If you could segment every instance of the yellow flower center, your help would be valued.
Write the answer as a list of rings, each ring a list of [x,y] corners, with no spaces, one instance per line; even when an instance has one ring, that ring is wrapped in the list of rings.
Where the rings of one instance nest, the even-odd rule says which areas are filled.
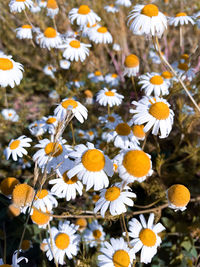
[[[14,150],[19,147],[20,143],[20,140],[16,140],[12,142],[9,147],[10,147],[11,150]]]
[[[117,78],[118,76],[118,75],[114,73],[114,74],[111,75],[112,78]]]
[[[14,204],[10,204],[8,207],[8,210],[9,214],[10,214],[15,217],[19,216],[21,212],[20,208],[18,207]]]
[[[78,218],[75,223],[75,225],[78,225],[79,226],[79,230],[86,228],[87,224],[87,220],[84,218]]]
[[[163,73],[162,71],[162,77],[166,79],[170,79],[174,76],[173,75],[172,73],[168,71],[164,71]]]
[[[115,173],[117,171],[118,167],[118,166],[115,162],[113,165]]]
[[[45,189],[41,189],[43,190],[38,191],[36,195],[36,199],[39,199],[37,198],[42,199],[48,195],[48,191]]]
[[[128,56],[127,56],[125,60],[125,63],[124,63],[127,68],[134,68],[138,66],[139,64],[139,59],[136,55],[132,54]]]
[[[21,207],[31,203],[33,199],[34,195],[34,189],[30,186],[27,184],[17,184],[13,190],[12,194],[12,198],[13,202],[17,207]]]
[[[116,131],[118,135],[124,136],[128,136],[131,132],[131,127],[126,123],[120,123],[116,126],[115,131]]]
[[[12,194],[13,190],[18,183],[19,185],[19,180],[13,177],[9,177],[7,178],[6,178],[2,181],[0,185],[0,189],[3,194],[7,196]]]
[[[66,184],[73,184],[77,182],[78,180],[78,179],[76,175],[74,176],[70,179],[69,178],[67,175],[67,172],[69,171],[65,171],[62,176],[63,179]]]
[[[97,195],[93,195],[92,198],[92,200],[95,204],[100,198],[100,196],[96,194]]]
[[[25,29],[32,29],[32,26],[27,24],[25,25],[23,25],[22,28]]]
[[[181,59],[183,59],[187,61],[188,59],[189,61],[189,55],[187,54],[182,54],[181,57]]]
[[[112,116],[108,116],[107,120],[110,122],[115,122],[115,118]]]
[[[72,40],[69,44],[71,47],[76,48],[80,48],[80,41],[76,40]]]
[[[117,199],[120,195],[120,189],[118,187],[114,186],[109,188],[108,188],[105,193],[105,199],[108,201],[113,201]]]
[[[56,122],[56,118],[52,117],[51,117],[47,119],[46,122],[48,124],[54,124],[52,123]]]
[[[32,221],[37,224],[40,225],[44,225],[48,223],[50,219],[50,216],[48,212],[44,213],[43,213],[39,210],[34,207],[33,208],[33,214],[31,216]]]
[[[155,245],[156,243],[156,235],[151,229],[147,228],[143,229],[142,229],[139,234],[139,237],[144,246],[151,247]]]
[[[189,67],[187,63],[179,63],[178,67],[179,69],[184,71],[188,71]]]
[[[163,80],[162,76],[158,75],[153,76],[150,80],[150,84],[151,83],[154,85],[159,85],[163,84],[164,81]]]
[[[176,184],[172,186],[168,189],[168,198],[171,203],[178,207],[183,207],[187,205],[190,200],[190,193],[188,189],[184,186],[180,184]]]
[[[48,0],[47,4],[47,8],[52,9],[57,9],[58,7],[57,2],[54,0]]]
[[[115,96],[115,93],[111,91],[108,91],[104,93],[106,94],[104,95],[109,96]]]
[[[146,153],[140,150],[130,150],[132,151],[128,151],[125,155],[122,163],[128,173],[133,176],[139,178],[147,175],[150,170],[151,166],[151,162],[150,159]]]
[[[101,231],[97,229],[93,231],[93,237],[96,239],[100,239],[100,238],[102,235]]]
[[[28,250],[30,248],[31,244],[29,240],[23,240],[21,245],[21,249],[24,250]]]
[[[88,133],[90,136],[94,135],[94,132],[92,131],[88,131]]]
[[[128,253],[129,252],[127,252],[124,250],[117,250],[113,255],[113,262],[115,267],[128,267],[130,263],[130,257]]]
[[[152,104],[150,108],[149,109],[149,113],[158,120],[164,120],[168,118],[170,113],[170,111],[168,105],[162,102],[157,102],[153,104]]]
[[[78,105],[78,104],[75,100],[71,99],[68,99],[66,100],[61,103],[62,107],[66,109],[70,106],[72,106],[74,110]]]
[[[11,117],[12,115],[12,113],[8,113],[8,116]]]
[[[62,250],[66,249],[69,245],[70,243],[70,239],[69,235],[68,235],[64,233],[60,233],[56,236],[55,240],[55,244],[58,249]]]
[[[44,36],[47,38],[55,38],[57,35],[57,33],[55,29],[51,27],[48,27],[44,32]]]
[[[108,6],[113,7],[114,7],[114,4],[111,4]]]
[[[81,159],[83,165],[86,169],[87,171],[96,172],[100,171],[104,168],[105,164],[105,158],[102,152],[96,149],[90,149],[85,152],[82,157],[82,161]]]
[[[105,27],[100,27],[97,29],[97,33],[98,32],[103,34],[107,32],[107,28]]]
[[[63,150],[62,145],[54,142],[51,142],[46,145],[44,150],[45,150],[46,155],[51,155],[53,157],[58,157],[61,153],[62,155]]]
[[[158,16],[159,10],[157,6],[153,4],[148,4],[144,6],[141,12],[141,14],[145,15],[149,17],[151,17]]]
[[[13,65],[12,61],[6,58],[0,58],[0,70],[6,71],[7,70],[13,69]]]
[[[93,97],[93,93],[89,90],[88,89],[84,91],[85,96],[91,98]]]
[[[86,5],[81,5],[78,10],[78,14],[85,15],[89,14],[90,12],[90,8]]]
[[[132,128],[132,129],[134,136],[136,136],[138,138],[143,138],[145,136],[145,132],[143,131],[144,127],[144,125],[134,125]]]
[[[101,76],[103,74],[99,71],[95,71],[94,75],[97,76]]]
[[[177,17],[186,16],[188,15],[184,12],[179,12],[181,13],[178,13],[174,16]]]

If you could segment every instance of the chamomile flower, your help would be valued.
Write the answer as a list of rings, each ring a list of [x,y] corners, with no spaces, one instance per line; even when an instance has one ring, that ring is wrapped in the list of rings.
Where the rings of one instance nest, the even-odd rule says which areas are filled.
[[[106,241],[105,243],[104,241],[104,245],[100,250],[101,254],[98,257],[98,266],[113,267],[131,267],[135,258],[135,254],[133,250],[129,248],[128,244],[126,243],[122,237],[117,239],[112,238],[110,239],[110,243]]]
[[[23,155],[27,155],[29,153],[23,148],[26,147],[31,147],[30,142],[32,142],[32,139],[30,138],[28,138],[24,135],[23,135],[16,139],[12,139],[9,143],[8,147],[4,150],[4,154],[5,154],[7,160],[9,159],[12,154],[12,159],[15,161],[17,161],[17,157],[23,157]]]
[[[179,63],[177,64],[176,65],[175,69],[178,74],[182,79],[183,80],[188,79],[190,81],[194,80],[192,79],[195,78],[195,69],[190,67],[190,64],[184,63]]]
[[[114,42],[112,49],[116,52],[122,51],[121,50],[121,48],[119,44],[115,43]]]
[[[176,17],[170,17],[169,20],[169,25],[172,25],[176,27],[177,26],[182,25],[180,26],[185,25],[191,23],[193,26],[195,23],[191,16],[188,16],[185,12],[181,12],[179,13],[178,13],[174,16]]]
[[[22,39],[32,39],[33,35],[32,37],[32,26],[30,25],[23,25],[23,26],[16,29],[17,34],[16,35],[17,38]]]
[[[85,104],[88,105],[92,105],[93,103],[93,94],[91,90],[87,89],[84,91],[85,99]]]
[[[71,62],[67,60],[63,59],[62,61],[61,59],[59,63],[61,68],[64,69],[69,69],[71,65]]]
[[[24,239],[22,242],[21,246],[21,250],[24,252],[30,251],[28,250],[33,247],[32,242],[30,240]]]
[[[38,137],[36,136],[41,136],[45,133],[45,129],[44,124],[45,126],[45,121],[43,119],[35,121],[28,126],[28,128],[30,132],[32,135]]]
[[[97,220],[94,220],[92,223],[88,224],[88,228],[85,230],[83,235],[84,241],[87,244],[91,247],[95,247],[100,243],[105,240],[105,232],[103,231],[103,227],[99,224]]]
[[[111,160],[105,155],[104,155],[102,151],[98,149],[96,149],[92,143],[87,142],[87,143],[88,144],[84,145],[83,144],[75,146],[74,151],[70,153],[70,157],[75,158],[75,165],[68,173],[68,177],[71,178],[76,175],[86,186],[86,191],[87,191],[94,186],[94,190],[96,191],[108,186],[109,182],[108,177],[113,175],[113,165]]]
[[[63,57],[67,59],[67,60],[74,61],[79,61],[83,62],[89,54],[89,49],[87,48],[92,46],[90,44],[86,44],[82,43],[79,41],[75,39],[68,39],[65,44],[59,45],[60,50],[61,49],[65,49],[63,53]]]
[[[88,22],[90,25],[94,25],[97,22],[101,20],[101,19],[94,11],[89,8],[90,7],[86,5],[82,5],[78,8],[73,8],[69,13],[69,17],[70,21],[73,25],[74,21],[76,21],[77,25],[86,25]]]
[[[94,30],[99,27],[100,27],[100,25],[96,23],[92,25],[90,25],[89,23],[87,24],[83,26],[82,25],[80,29],[82,32],[82,36],[84,37],[88,37],[90,32]]]
[[[119,94],[115,91],[118,91],[115,89],[109,90],[106,88],[104,88],[97,93],[96,100],[100,105],[105,106],[109,105],[111,107],[116,106],[114,105],[118,106],[122,103],[122,99],[125,97],[123,95]]]
[[[102,82],[104,81],[104,77],[102,73],[100,73],[102,72],[98,70],[93,73],[88,74],[88,78],[93,82],[95,83]]]
[[[145,139],[145,135],[146,135],[144,131],[144,125],[133,125],[132,128],[133,135],[139,140],[143,140]]]
[[[133,33],[138,34],[136,33],[142,34],[156,36],[161,37],[163,33],[167,27],[167,20],[165,15],[159,11],[158,7],[156,5],[152,4],[149,4],[145,5],[135,5],[134,9],[131,12],[129,16],[128,24],[130,24],[130,28]]]
[[[45,8],[47,5],[47,1],[45,0],[39,0],[39,5],[41,8]]]
[[[22,75],[23,69],[23,68],[22,64],[19,63],[14,61],[12,58],[12,56],[8,56],[4,54],[0,54],[0,85],[1,87],[5,87],[10,86],[12,89],[15,85],[19,85],[21,80],[22,80],[23,74]]]
[[[95,206],[94,211],[96,214],[100,209],[101,216],[105,218],[105,212],[109,209],[110,214],[114,216],[119,215],[127,211],[126,205],[129,206],[133,206],[134,204],[133,200],[130,198],[136,198],[136,194],[132,192],[130,192],[131,188],[125,185],[123,189],[121,187],[121,183],[117,183],[106,189],[102,189],[100,195],[100,199],[96,202]]]
[[[115,6],[112,4],[108,5],[107,5],[103,8],[109,13],[115,13],[119,12],[119,8]]]
[[[115,3],[117,5],[121,6],[130,7],[131,5],[131,1],[129,0],[116,0]]]
[[[74,162],[68,159],[67,159],[56,171],[59,177],[59,178],[54,179],[49,181],[49,184],[53,184],[53,187],[51,188],[51,192],[55,195],[60,198],[66,198],[67,201],[71,200],[76,198],[77,191],[81,197],[82,194],[83,186],[81,182],[79,180],[76,175],[70,178],[68,176],[68,171],[74,167]]]
[[[190,200],[190,192],[186,186],[180,184],[176,184],[174,185],[173,185],[168,189],[166,193],[169,205],[169,208],[171,208],[175,210],[176,211],[180,210],[182,211],[186,210],[186,207]]]
[[[33,188],[27,184],[23,183],[25,184],[17,184],[14,188],[12,192],[12,199],[14,206],[21,209],[22,212],[23,208],[26,212],[26,209],[30,207],[34,197],[35,192]]]
[[[105,77],[105,81],[108,85],[109,84],[110,87],[114,87],[119,85],[120,79],[120,77],[115,73],[111,74],[107,74]]]
[[[67,83],[67,87],[71,88],[70,89],[74,87],[77,88],[83,87],[85,84],[85,82],[84,81],[80,81],[80,80],[75,79]]]
[[[141,89],[145,91],[145,95],[150,96],[153,92],[155,96],[165,95],[169,94],[169,89],[168,91],[169,84],[166,83],[161,75],[157,74],[159,73],[147,73],[139,77],[140,80],[138,84],[142,85],[141,88]]]
[[[79,218],[77,220],[76,218],[75,226],[76,224],[79,228],[78,229],[78,231],[83,232],[87,226],[87,220],[84,218]]]
[[[59,221],[59,225],[57,230],[56,226],[51,228],[52,241],[52,249],[51,247],[51,242],[49,238],[48,241],[48,247],[44,250],[46,251],[46,255],[50,261],[55,257],[57,262],[62,265],[65,264],[64,259],[66,253],[67,258],[70,259],[77,255],[78,251],[79,240],[79,236],[76,233],[78,227],[66,220],[67,221],[61,222],[63,221]],[[55,255],[52,254],[52,250],[53,248],[54,254]]]
[[[1,113],[5,120],[8,120],[13,122],[17,122],[19,120],[19,116],[18,115],[14,109],[3,109],[1,112]]]
[[[58,124],[58,121],[56,117],[54,116],[49,116],[47,117],[43,117],[42,120],[44,121],[44,125],[43,126],[44,130],[48,132],[48,133],[52,135],[53,134],[55,133],[55,130]]]
[[[41,210],[36,208],[33,205],[31,213],[31,219],[33,222],[33,223],[37,224],[38,227],[43,229],[47,229],[46,228],[48,224],[52,219],[51,215],[50,217],[50,212],[46,210],[47,211],[42,212]]]
[[[41,6],[40,8],[39,4],[35,3],[34,2],[31,8],[30,7],[30,12],[35,13],[37,13],[41,11]]]
[[[157,248],[161,243],[161,239],[159,235],[158,234],[164,230],[165,230],[165,227],[160,223],[154,225],[154,215],[152,212],[149,217],[148,222],[146,222],[144,216],[142,215],[139,216],[140,220],[140,223],[138,220],[134,218],[130,221],[129,222],[129,236],[134,239],[130,240],[130,244],[133,246],[133,250],[136,254],[140,249],[141,251],[140,258],[140,262],[142,262],[146,264],[150,263],[152,259],[157,252]]]
[[[33,4],[32,0],[11,0],[9,4],[10,12],[19,12],[19,13],[24,10],[25,10],[26,6],[28,8],[30,8]]]
[[[54,112],[54,113],[58,118],[59,119],[64,120],[69,110],[71,110],[71,111],[76,118],[80,123],[83,123],[85,118],[86,119],[87,119],[88,113],[87,109],[79,102],[69,98],[66,98],[62,100],[62,101],[57,107]]]
[[[165,81],[165,82],[169,84],[169,87],[171,85],[171,81],[173,77],[173,74],[169,71],[163,71],[161,74],[161,75]]]
[[[158,135],[160,130],[160,134],[159,137],[162,138],[166,138],[169,134],[171,131],[173,123],[174,112],[170,109],[170,105],[165,99],[157,97],[143,97],[142,99],[137,102],[135,101],[131,102],[136,106],[136,110],[130,110],[130,112],[134,114],[132,119],[134,123],[140,125],[146,123],[145,127],[144,128],[144,132],[148,132],[153,126],[152,133],[154,135]]]
[[[58,48],[58,46],[62,44],[62,40],[59,33],[53,28],[51,27],[49,27],[45,29],[44,33],[39,33],[36,38],[36,40],[40,45],[43,48],[47,48],[49,51],[52,48]]]
[[[139,59],[136,55],[132,54],[131,54],[125,58],[124,67],[125,67],[124,70],[123,74],[124,76],[127,75],[128,77],[135,76],[138,74],[139,70]]]
[[[7,197],[10,198],[14,189],[16,185],[20,184],[19,180],[14,177],[9,177],[5,178],[1,181],[0,186],[1,193]]]
[[[48,96],[52,99],[58,99],[59,98],[59,94],[55,91],[57,90],[54,90],[50,92]]]
[[[114,113],[110,114],[112,115],[107,115],[99,117],[99,121],[104,124],[105,124],[105,128],[111,129],[115,129],[118,124],[123,122],[121,117],[118,115]]]
[[[47,65],[43,68],[43,72],[48,76],[52,77],[54,79],[55,78],[54,73],[55,71],[56,73],[56,68],[54,66],[50,65]]]
[[[31,162],[24,158],[20,158],[18,162],[20,165],[22,169],[30,168],[31,166]]]
[[[48,0],[47,3],[47,7],[46,5],[47,11],[47,16],[51,17],[52,18],[56,17],[54,16],[58,14],[59,10],[56,0]]]
[[[20,257],[18,258],[18,250],[17,250],[13,253],[12,260],[12,265],[5,264],[3,260],[4,259],[0,259],[0,266],[5,267],[20,267],[20,265],[18,263],[24,260],[25,260],[26,263],[28,263],[28,259],[24,257]],[[20,253],[22,251],[20,250],[19,250]]]
[[[147,178],[145,177],[151,176],[153,172],[152,167],[151,156],[140,149],[130,149],[126,150],[122,150],[115,158],[116,162],[117,160],[119,176],[120,178],[128,183],[132,183],[136,181],[138,182],[142,182]]]
[[[130,123],[120,122],[120,123],[116,125],[116,126],[113,130],[107,134],[107,142],[115,141],[114,142],[114,146],[117,147],[124,149],[126,149],[130,147],[134,147],[137,148],[139,144],[139,142],[138,140],[133,133],[133,132],[130,125],[131,125]]]
[[[89,32],[88,36],[90,40],[97,44],[102,43],[106,44],[108,43],[112,43],[113,41],[112,35],[110,33],[107,29],[106,27],[101,27],[101,26]]]
[[[39,190],[36,195],[35,198],[33,205],[33,206],[39,210],[44,211],[42,212],[50,211],[55,207],[59,206],[58,205],[58,203],[54,196],[47,190],[45,189],[41,189],[43,190]]]
[[[46,167],[47,172],[50,172],[53,167],[54,171],[57,168],[64,162],[65,158],[67,158],[68,154],[71,149],[69,145],[65,145],[66,142],[67,141],[61,138],[56,142],[55,143],[51,137],[51,140],[45,138],[45,139],[39,141],[39,144],[38,144],[34,146],[40,148],[33,156],[33,160],[38,162],[37,163],[38,165],[43,171]]]

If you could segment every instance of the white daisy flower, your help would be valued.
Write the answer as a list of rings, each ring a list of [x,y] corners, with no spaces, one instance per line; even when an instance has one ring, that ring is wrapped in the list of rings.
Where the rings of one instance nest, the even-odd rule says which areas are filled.
[[[107,74],[105,77],[105,82],[109,84],[110,87],[114,87],[119,85],[120,79],[120,77],[115,73],[111,74]]]
[[[152,72],[154,73],[147,73],[139,77],[140,81],[139,80],[138,84],[142,85],[140,89],[145,91],[145,95],[150,96],[153,92],[155,96],[165,95],[169,94],[169,89],[168,91],[169,85],[169,84],[165,82],[162,76],[158,73]]]
[[[47,3],[47,7],[46,5],[47,11],[47,16],[51,17],[52,18],[56,17],[54,16],[58,14],[59,10],[57,3],[55,0],[48,0]]]
[[[167,27],[167,19],[165,15],[159,11],[158,7],[156,5],[152,4],[148,4],[146,5],[135,5],[134,9],[131,12],[129,16],[128,24],[131,23],[130,26],[131,31],[136,34],[138,34],[136,33],[148,35],[157,36],[160,38]]]
[[[107,5],[103,8],[109,13],[115,13],[119,12],[119,8],[115,6],[112,4],[108,5]]]
[[[78,179],[76,175],[71,178],[68,177],[68,171],[74,167],[74,164],[72,160],[66,159],[65,161],[56,171],[59,177],[59,178],[54,179],[49,181],[49,184],[53,184],[53,187],[51,188],[51,192],[55,195],[60,198],[66,198],[67,201],[74,200],[76,197],[76,193],[77,191],[81,197],[82,194],[83,186],[81,182]]]
[[[133,250],[136,254],[140,249],[141,251],[140,258],[140,262],[142,262],[146,264],[150,263],[152,259],[157,252],[157,248],[161,243],[161,237],[157,234],[161,232],[166,229],[165,228],[161,223],[159,223],[155,225],[153,224],[154,220],[154,215],[152,212],[149,217],[147,224],[143,215],[139,215],[140,221],[140,223],[137,219],[133,218],[130,222],[129,220],[129,236],[133,238],[129,243],[133,246]]]
[[[70,153],[70,157],[75,158],[75,165],[68,173],[68,177],[70,178],[76,175],[86,186],[86,191],[87,191],[94,186],[94,190],[96,191],[108,186],[109,182],[108,177],[113,175],[113,166],[112,162],[101,150],[95,149],[94,145],[91,143],[87,142],[86,146],[82,144],[80,145],[75,146],[74,151]]]
[[[28,147],[32,146],[28,143],[32,142],[32,139],[30,138],[28,138],[24,135],[23,135],[16,139],[12,139],[9,143],[8,147],[4,150],[4,156],[5,154],[7,161],[9,158],[11,154],[14,161],[17,161],[17,157],[23,157],[23,155],[27,155],[28,153],[24,148],[24,147]]]
[[[113,113],[110,115],[101,116],[98,118],[101,123],[105,124],[105,128],[111,129],[115,129],[118,124],[123,122],[121,117],[118,115],[114,113]]]
[[[26,263],[28,263],[28,259],[24,257],[19,257],[18,259],[18,250],[17,250],[13,253],[12,260],[12,265],[9,265],[4,263],[3,259],[0,258],[0,266],[10,267],[8,266],[15,267],[20,267],[20,265],[18,263],[24,260],[25,260]],[[20,250],[19,250],[20,252],[22,251]]]
[[[115,43],[114,42],[112,49],[113,47],[113,50],[117,52],[121,51],[121,48],[119,44]]]
[[[61,68],[64,69],[69,69],[71,65],[71,62],[67,60],[63,59],[62,61],[61,59],[59,63]]]
[[[45,8],[47,5],[47,1],[45,0],[39,0],[38,3],[39,1],[39,5],[41,8]]]
[[[115,3],[117,5],[121,6],[130,7],[131,5],[131,1],[129,0],[116,0]]]
[[[115,89],[109,90],[106,88],[104,88],[97,93],[96,100],[100,105],[105,106],[109,105],[111,107],[116,106],[114,105],[119,106],[122,102],[122,98],[123,100],[124,96],[115,92],[118,91]]]
[[[22,80],[23,76],[22,71],[23,73],[23,68],[22,64],[19,63],[14,61],[12,58],[12,56],[8,56],[3,54],[0,54],[0,85],[1,87],[5,87],[10,86],[12,89],[15,85],[19,85],[21,80]]]
[[[102,43],[106,44],[108,43],[112,43],[113,41],[112,35],[108,31],[106,27],[100,27],[102,26],[98,27],[89,32],[88,36],[90,40],[97,44]]]
[[[140,149],[130,149],[126,150],[122,150],[115,158],[117,162],[119,175],[120,178],[128,183],[132,183],[136,181],[140,182],[140,183],[144,181],[146,177],[151,176],[153,172],[152,167],[151,156]]]
[[[52,48],[58,48],[58,46],[62,44],[62,40],[59,33],[53,28],[52,27],[48,27],[44,32],[45,33],[39,33],[36,38],[36,40],[40,45],[43,48],[47,48],[49,51]]]
[[[169,84],[170,87],[172,79],[173,78],[173,74],[169,71],[163,71],[161,74],[162,77],[164,78],[165,82]]]
[[[124,64],[125,68],[123,73],[124,77],[126,74],[128,77],[135,76],[138,74],[139,70],[139,59],[136,55],[132,54],[131,54],[125,58],[125,60]]]
[[[93,73],[88,74],[88,78],[93,82],[96,83],[105,81],[104,80],[103,74],[99,71],[98,70]]]
[[[41,11],[41,10],[40,6],[36,3],[33,3],[33,5],[30,9],[30,12],[33,13],[37,13]]]
[[[56,117],[54,116],[50,116],[46,117],[43,117],[42,120],[44,121],[44,125],[43,126],[44,130],[48,132],[49,134],[53,135],[55,132],[55,130],[58,124],[58,121]]]
[[[55,143],[51,137],[51,140],[45,138],[45,139],[39,141],[39,144],[38,144],[34,146],[40,148],[33,156],[33,160],[38,162],[37,163],[43,172],[45,168],[49,174],[52,168],[55,170],[57,168],[64,162],[65,158],[67,158],[69,151],[71,151],[71,147],[69,145],[65,145],[66,141],[66,140],[61,138],[56,142]]]
[[[176,185],[172,185],[166,192],[166,194],[168,201],[169,205],[168,207],[173,209],[176,211],[180,210],[182,211],[186,210],[186,207],[190,200],[190,192],[188,189],[188,188],[183,185],[179,184],[174,184]]]
[[[5,178],[1,181],[0,186],[1,193],[5,196],[10,199],[12,195],[12,192],[16,185],[20,184],[19,180],[17,178],[13,177],[9,177]]]
[[[85,84],[85,82],[84,81],[80,81],[76,79],[75,79],[72,81],[67,83],[67,85],[71,90],[72,87],[79,88],[84,86]]]
[[[46,65],[43,69],[43,72],[48,76],[52,76],[50,77],[55,78],[54,73],[55,71],[56,73],[56,68],[54,66],[50,65]]]
[[[84,61],[89,54],[89,49],[87,48],[92,46],[90,44],[86,44],[82,43],[79,41],[75,39],[68,39],[65,44],[59,45],[59,48],[62,49],[64,48],[65,49],[63,53],[63,57],[67,59],[68,60],[72,61],[76,61],[76,62],[80,60],[82,62]]]
[[[106,241],[105,243],[104,241],[104,245],[105,246],[100,249],[101,254],[98,257],[98,262],[99,260],[98,266],[100,267],[104,266],[105,267],[131,267],[135,258],[135,254],[133,250],[129,248],[128,244],[126,243],[122,237],[117,239],[112,238],[110,239],[110,243]]]
[[[132,128],[133,135],[139,140],[144,140],[145,138],[144,125],[133,125]]]
[[[100,27],[100,25],[95,23],[96,24],[90,25],[89,23],[83,26],[81,26],[80,31],[82,31],[82,36],[84,37],[88,37],[90,32],[94,30],[99,27]]]
[[[97,135],[97,133],[95,129],[92,129],[85,132],[85,139],[90,140],[88,141],[93,141],[94,139]]]
[[[16,35],[17,38],[22,39],[32,39],[33,35],[32,37],[32,26],[30,25],[23,25],[23,26],[16,29],[17,34]]]
[[[49,211],[51,211],[53,208],[58,206],[58,203],[54,196],[47,190],[46,189],[42,189],[37,192],[33,205],[33,206],[39,210],[39,209],[44,212]]]
[[[185,25],[191,23],[193,26],[195,23],[191,16],[188,16],[185,12],[181,12],[179,13],[178,13],[174,16],[176,17],[170,17],[169,20],[169,25],[172,25],[176,27],[177,26],[182,25],[180,26]]]
[[[103,227],[99,224],[97,220],[94,220],[92,223],[88,224],[88,228],[84,231],[83,236],[84,242],[85,242],[91,247],[96,247],[100,242],[102,245],[102,241],[106,240],[105,239],[105,232],[103,231]]]
[[[106,211],[109,209],[110,214],[114,216],[119,215],[126,212],[127,210],[126,205],[129,206],[133,206],[134,204],[133,200],[129,199],[132,198],[136,198],[136,194],[132,192],[130,192],[131,188],[125,185],[123,189],[121,187],[121,183],[117,183],[106,189],[102,189],[100,194],[100,198],[95,204],[94,212],[96,213],[100,210],[101,215],[104,219]]]
[[[44,212],[39,209],[37,209],[37,208],[33,206],[31,212],[31,219],[33,222],[33,223],[37,224],[38,227],[42,229],[46,229],[48,224],[53,218],[54,217],[50,216],[50,212],[46,210]]]
[[[48,96],[53,99],[58,99],[59,98],[59,94],[55,91],[57,90],[54,90],[50,92]]]
[[[31,162],[26,159],[22,158],[20,158],[18,162],[21,166],[22,169],[30,168],[31,166]]]
[[[19,13],[24,10],[25,10],[26,6],[28,8],[32,7],[33,3],[32,0],[11,0],[9,4],[10,12],[19,12]]]
[[[19,116],[18,115],[14,109],[3,109],[1,112],[1,113],[5,120],[8,120],[13,122],[17,122],[19,120]]]
[[[136,105],[136,109],[134,110],[130,110],[130,112],[134,114],[132,119],[135,125],[136,124],[140,125],[146,123],[147,123],[144,128],[144,132],[148,132],[153,126],[152,133],[154,135],[158,135],[160,129],[160,133],[159,137],[161,138],[165,138],[168,136],[172,129],[174,113],[169,107],[170,107],[170,105],[165,99],[157,97],[143,97],[140,101],[136,102],[137,101],[133,101],[132,104]]]
[[[32,135],[38,137],[36,136],[41,136],[45,133],[45,129],[44,127],[45,123],[44,120],[40,119],[42,120],[39,120],[35,121],[28,126],[28,128],[30,132]]]
[[[79,102],[69,98],[66,98],[62,100],[62,101],[57,107],[54,112],[54,113],[57,117],[57,118],[62,120],[65,119],[66,116],[68,111],[71,110],[71,111],[79,122],[82,123],[84,122],[84,119],[87,119],[88,113],[87,109]]]
[[[44,250],[46,250],[46,255],[50,261],[55,257],[57,262],[62,265],[65,264],[64,260],[65,254],[69,260],[70,259],[71,259],[78,254],[79,237],[76,233],[78,227],[66,220],[67,221],[61,222],[63,221],[59,221],[58,230],[55,226],[51,228],[52,242],[52,246],[53,246],[51,249],[51,242],[49,238],[47,241],[48,247]],[[54,254],[55,255],[52,254],[52,250],[53,248]]]
[[[190,67],[190,64],[184,63],[180,63],[176,62],[178,63],[174,64],[176,72],[178,73],[179,77],[181,77],[182,80],[189,79],[187,80],[192,81],[195,76],[195,69]]]
[[[78,8],[73,8],[69,13],[69,19],[72,24],[76,21],[77,25],[86,25],[88,22],[90,25],[94,25],[97,22],[101,20],[101,19],[94,11],[89,8],[90,7],[86,5],[82,5]]]

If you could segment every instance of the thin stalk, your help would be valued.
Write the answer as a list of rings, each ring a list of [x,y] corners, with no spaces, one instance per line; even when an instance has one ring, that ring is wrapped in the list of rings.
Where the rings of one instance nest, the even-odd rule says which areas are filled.
[[[32,27],[33,28],[34,27],[29,18],[26,12],[26,10],[24,10],[24,13],[26,18],[28,22]],[[32,39],[31,40],[31,44],[32,44],[34,48],[36,47]]]
[[[138,96],[136,87],[135,83],[134,76],[131,76],[131,79],[134,91],[136,96],[136,100],[138,100]]]
[[[111,113],[110,109],[110,105],[108,103],[107,109],[108,115],[109,117]]]
[[[52,237],[51,230],[49,222],[48,223],[48,227],[50,239],[50,243],[51,249],[53,256],[56,267],[58,267],[58,263],[57,263],[53,248],[53,241]]]
[[[126,226],[125,217],[124,219],[124,214],[122,214],[121,217],[122,217],[122,221],[124,229],[126,233],[126,237],[128,245],[129,247],[130,245],[130,243],[128,231]]]
[[[7,109],[8,107],[8,103],[7,96],[6,87],[3,88],[4,92],[4,104],[6,107]]]
[[[70,122],[70,126],[72,134],[72,140],[73,138],[72,146],[74,147],[76,143],[75,138],[75,134],[73,124],[74,123]]]
[[[184,50],[184,45],[183,32],[183,28],[181,25],[179,29],[180,33],[180,47],[182,54]]]
[[[3,224],[3,228],[4,242],[4,246],[3,259],[5,265],[6,263],[6,253],[7,255],[6,251],[7,245],[6,237],[5,222]]]
[[[53,17],[53,24],[56,31],[57,31],[57,25],[56,27],[55,17]]]

